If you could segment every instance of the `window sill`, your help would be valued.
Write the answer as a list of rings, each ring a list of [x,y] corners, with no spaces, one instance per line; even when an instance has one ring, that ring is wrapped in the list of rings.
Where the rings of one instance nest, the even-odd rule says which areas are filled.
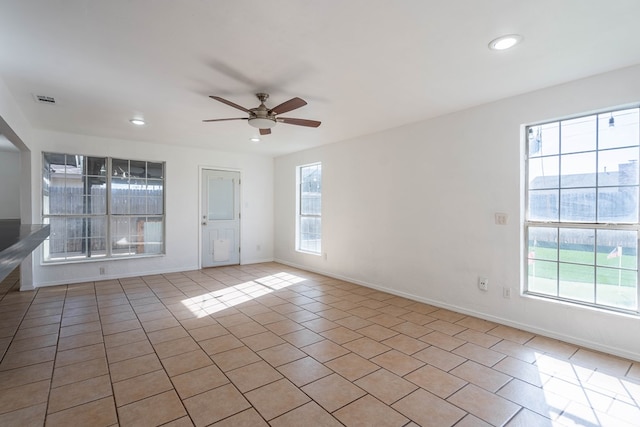
[[[602,307],[585,303],[570,301],[545,295],[527,292],[526,291],[521,294],[522,297],[542,302],[561,305],[568,308],[585,310],[609,315],[622,316],[630,318],[637,319],[640,317],[640,313],[630,310],[611,308]]]
[[[320,256],[318,257],[322,256],[322,253],[320,252],[316,252],[306,251],[298,249],[296,249],[296,252],[309,255]]]
[[[160,254],[154,254],[131,256],[113,257],[93,258],[89,259],[73,260],[49,261],[41,261],[40,265],[43,266],[66,265],[73,264],[82,264],[91,263],[112,261],[123,260],[129,260],[142,259],[162,257],[166,256],[165,252]]]

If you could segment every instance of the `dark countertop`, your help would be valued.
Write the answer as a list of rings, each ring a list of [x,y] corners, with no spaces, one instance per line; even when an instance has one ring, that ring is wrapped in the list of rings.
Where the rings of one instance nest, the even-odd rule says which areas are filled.
[[[42,224],[29,224],[21,225],[20,220],[0,220],[0,281],[1,281],[49,236],[50,226]]]

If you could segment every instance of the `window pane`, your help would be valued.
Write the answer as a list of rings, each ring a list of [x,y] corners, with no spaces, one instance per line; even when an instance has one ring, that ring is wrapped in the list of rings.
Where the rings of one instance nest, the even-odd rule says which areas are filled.
[[[164,240],[163,231],[163,223],[162,218],[132,217],[117,217],[112,220],[112,251],[115,256],[126,256],[148,254],[158,254],[163,253]]]
[[[630,269],[637,270],[637,246],[638,236],[636,231],[620,230],[597,230],[597,264],[602,266],[615,267],[620,267]]]
[[[111,213],[116,214],[126,214],[130,213],[129,198],[129,178],[113,177],[111,180]]]
[[[130,176],[133,177],[146,178],[147,173],[146,170],[146,162],[142,161],[137,161],[131,160],[129,165],[130,171]]]
[[[77,215],[81,214],[86,213],[84,207],[84,199],[83,190],[82,186],[80,182],[76,183],[74,181],[73,186],[68,186],[65,190],[65,209],[64,213],[67,214]],[[78,183],[81,186],[77,186]]]
[[[534,191],[530,191],[528,195],[529,198],[528,203],[528,219],[535,221],[558,221],[559,217],[559,190],[536,190]]]
[[[111,175],[114,177],[129,177],[129,161],[121,159],[112,159],[112,171]]]
[[[635,310],[638,304],[637,297],[637,272],[625,270],[608,268],[597,268],[597,284],[596,303],[608,306],[624,309]]]
[[[97,217],[90,217],[86,219],[87,225],[87,256],[92,258],[101,257],[105,257],[107,253],[106,241],[107,231],[107,220],[106,216],[99,216]]]
[[[47,219],[46,223],[49,223],[50,227],[50,234],[48,239],[48,249],[49,249],[45,255],[47,260],[60,259],[64,259],[66,251],[65,249],[66,241],[66,219],[64,218],[53,217]]]
[[[534,260],[528,260],[528,290],[532,292],[553,296],[557,296],[557,284],[558,264],[554,262]]]
[[[100,157],[86,157],[86,174],[93,176],[106,176],[106,158]]]
[[[570,120],[561,121],[561,153],[567,153],[596,150],[596,115],[592,116],[582,117]]]
[[[559,263],[559,296],[564,298],[586,302],[595,302],[595,268],[592,266]]]
[[[304,193],[301,197],[301,214],[306,215],[321,215],[321,193]]]
[[[89,195],[86,197],[85,202],[87,206],[88,213],[93,214],[106,214],[106,183],[103,178],[89,178],[91,182],[89,189]]]
[[[638,185],[638,169],[639,151],[637,146],[633,148],[606,150],[598,153],[598,172],[599,186]]]
[[[135,254],[135,241],[134,241],[136,233],[135,226],[135,221],[133,224],[130,217],[122,216],[119,216],[111,218],[111,240],[112,254],[115,256],[131,255]]]
[[[300,217],[300,250],[301,250],[319,253],[321,250],[321,222],[320,218],[310,217]]]
[[[585,187],[591,187],[596,185],[596,174],[594,173],[596,169],[596,152],[567,155],[561,157],[561,176],[560,180],[562,188]]]
[[[598,189],[598,221],[602,222],[617,223],[636,223],[638,220],[638,187],[616,187],[602,188]]]
[[[559,153],[559,122],[554,122],[538,126],[533,126],[529,128],[528,136],[529,154],[531,156],[544,156],[555,155]]]
[[[143,215],[147,213],[146,198],[146,179],[133,179],[133,178],[129,180],[129,197],[130,214],[139,214]]]
[[[595,257],[595,230],[591,229],[573,229],[561,228],[559,231],[559,261],[590,265],[594,263]]]
[[[106,249],[104,238],[106,235],[106,217],[102,216],[97,217],[63,218],[57,217],[49,218],[48,221],[51,227],[50,236],[48,240],[48,249],[45,260],[71,260],[87,258],[101,257],[106,255]]]
[[[534,227],[530,227],[528,230],[529,241],[528,254],[528,260],[550,260],[557,261],[558,257],[558,250],[557,237],[558,231],[556,228]]]
[[[161,214],[164,212],[163,199],[163,181],[157,180],[149,180],[147,186],[147,214]]]
[[[148,162],[147,165],[147,177],[150,178],[156,179],[160,179],[164,178],[163,165],[162,163],[156,163]]]
[[[550,157],[543,157],[530,159],[528,163],[529,165],[529,189],[559,188],[559,156],[552,156]]]
[[[301,168],[301,180],[300,203],[300,213],[303,215],[321,215],[321,165],[315,165]]]
[[[235,216],[234,213],[234,179],[208,178],[208,197],[209,201],[208,212],[208,220],[233,220]]]
[[[560,221],[569,222],[596,222],[596,191],[594,187],[590,189],[569,189],[560,191]]]
[[[163,231],[163,223],[161,218],[141,218],[137,220],[137,226],[138,234],[137,238],[138,246],[138,253],[151,254],[159,254],[163,252],[163,244],[164,240]]]
[[[639,117],[639,108],[622,110],[611,113],[600,114],[598,118],[599,123],[598,142],[598,148],[603,149],[618,147],[633,146],[638,145],[640,139],[639,132],[640,128]],[[613,123],[610,122],[613,117]]]
[[[64,194],[65,186],[65,181],[56,176],[52,173],[48,188],[48,197],[46,197],[44,202],[49,206],[43,210],[49,214],[63,214],[66,212],[65,205],[65,198]]]

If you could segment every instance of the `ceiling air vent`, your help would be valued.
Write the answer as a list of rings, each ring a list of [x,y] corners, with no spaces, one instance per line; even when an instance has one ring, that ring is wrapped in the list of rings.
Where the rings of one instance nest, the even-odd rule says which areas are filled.
[[[39,95],[34,95],[36,102],[41,103],[48,104],[52,105],[56,103],[55,98],[49,96]]]

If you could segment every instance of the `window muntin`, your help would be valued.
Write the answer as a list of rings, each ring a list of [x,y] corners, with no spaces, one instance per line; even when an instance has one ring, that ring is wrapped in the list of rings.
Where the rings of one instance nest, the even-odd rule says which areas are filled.
[[[297,250],[312,253],[321,254],[321,240],[322,230],[321,213],[322,191],[322,165],[319,163],[298,167],[298,184],[297,223]]]
[[[640,117],[638,107],[552,122],[527,127],[526,192],[527,211],[525,224],[527,244],[526,280],[525,289],[526,293],[610,309],[638,313],[638,259],[639,203]]]
[[[164,253],[164,163],[52,153],[43,153],[43,222],[51,225],[50,238],[44,243],[44,262],[61,262],[138,256]]]

